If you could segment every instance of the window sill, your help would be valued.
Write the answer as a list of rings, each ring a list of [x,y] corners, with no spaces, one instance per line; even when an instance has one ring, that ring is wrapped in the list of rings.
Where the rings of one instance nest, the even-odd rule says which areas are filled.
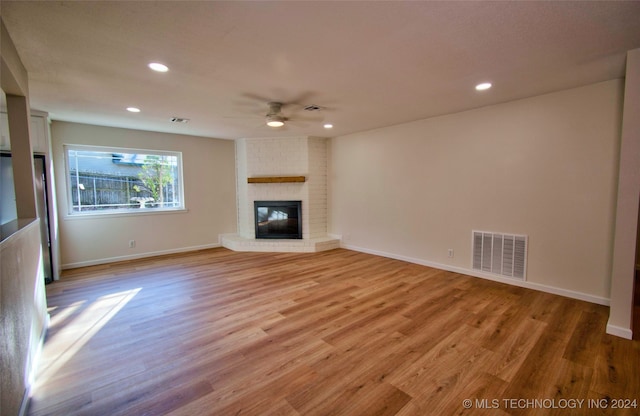
[[[157,210],[152,208],[150,209],[144,209],[132,211],[102,212],[92,212],[68,214],[65,215],[64,220],[104,219],[109,218],[131,217],[153,215],[182,214],[190,212],[185,208]]]

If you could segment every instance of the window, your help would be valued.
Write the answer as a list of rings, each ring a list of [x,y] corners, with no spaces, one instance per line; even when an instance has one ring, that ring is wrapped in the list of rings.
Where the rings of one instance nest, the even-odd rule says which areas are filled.
[[[86,146],[67,145],[65,150],[69,207],[70,214],[138,212],[184,209],[181,152],[173,152]]]

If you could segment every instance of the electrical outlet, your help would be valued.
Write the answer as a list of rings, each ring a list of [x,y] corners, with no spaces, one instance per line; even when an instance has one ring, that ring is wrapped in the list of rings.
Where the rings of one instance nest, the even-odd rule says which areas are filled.
[[[454,250],[452,249],[448,249],[448,256],[449,258],[453,258],[454,256]]]
[[[129,240],[129,248],[134,248],[136,244],[135,240]]]

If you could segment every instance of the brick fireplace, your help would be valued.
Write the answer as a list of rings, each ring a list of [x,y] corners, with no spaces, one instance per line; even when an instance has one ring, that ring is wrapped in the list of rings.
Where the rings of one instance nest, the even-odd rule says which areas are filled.
[[[339,240],[327,236],[327,142],[326,138],[306,137],[288,138],[240,139],[236,141],[237,217],[237,234],[221,236],[222,245],[233,250],[242,251],[273,251],[310,252],[330,249],[339,247]],[[256,239],[255,228],[254,201],[301,201],[302,239]]]

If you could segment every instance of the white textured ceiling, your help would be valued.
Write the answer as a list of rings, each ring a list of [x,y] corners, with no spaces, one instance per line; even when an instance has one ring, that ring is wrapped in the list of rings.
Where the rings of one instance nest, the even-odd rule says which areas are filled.
[[[0,13],[28,71],[32,108],[48,111],[53,119],[102,125],[226,138],[302,135],[337,136],[532,96],[624,76],[625,51],[640,47],[640,2],[366,2],[294,2],[86,1],[78,2],[1,0]],[[270,129],[262,123],[270,100],[296,104],[284,106],[284,113],[292,119],[284,129]],[[167,74],[154,73],[145,66],[152,61],[161,61],[171,68]],[[491,90],[481,93],[474,91],[474,84],[488,80],[495,84]],[[300,107],[312,103],[325,108],[319,112],[306,112]],[[189,124],[169,123],[172,116],[190,118]],[[134,115],[125,111],[126,106],[139,106],[143,112]],[[336,126],[331,132],[321,127],[323,118]]]

